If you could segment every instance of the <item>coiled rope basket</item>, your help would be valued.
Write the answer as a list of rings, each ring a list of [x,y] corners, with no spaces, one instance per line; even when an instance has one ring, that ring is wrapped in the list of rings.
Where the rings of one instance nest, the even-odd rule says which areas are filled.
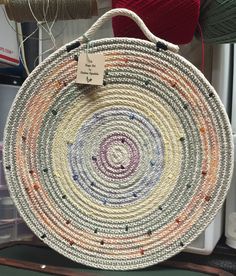
[[[120,270],[136,269],[149,266],[167,259],[181,251],[199,235],[211,221],[223,204],[231,179],[233,159],[231,128],[222,104],[216,92],[200,72],[189,62],[177,54],[178,47],[152,35],[139,17],[131,11],[124,9],[115,9],[106,13],[80,38],[60,48],[37,67],[26,80],[13,103],[5,130],[4,145],[4,161],[5,171],[11,195],[21,215],[33,232],[52,248],[72,260],[98,268]],[[88,43],[104,22],[116,15],[128,16],[136,22],[150,41],[125,38],[109,38],[96,40]],[[102,53],[105,57],[104,85],[96,86],[76,83],[77,61],[83,52],[92,53]]]

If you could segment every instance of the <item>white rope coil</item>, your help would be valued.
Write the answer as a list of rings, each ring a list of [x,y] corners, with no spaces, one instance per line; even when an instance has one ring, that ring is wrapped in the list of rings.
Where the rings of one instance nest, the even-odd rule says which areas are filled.
[[[109,20],[113,17],[118,16],[126,16],[132,19],[140,28],[149,41],[156,43],[158,42],[162,43],[167,46],[168,49],[174,52],[178,52],[179,48],[177,45],[171,43],[157,37],[151,33],[143,21],[138,15],[131,11],[127,9],[123,9],[122,8],[118,9],[114,9],[109,11],[100,17],[80,39],[83,43],[86,37],[88,40],[92,40],[92,39],[95,34],[101,27],[103,25]]]

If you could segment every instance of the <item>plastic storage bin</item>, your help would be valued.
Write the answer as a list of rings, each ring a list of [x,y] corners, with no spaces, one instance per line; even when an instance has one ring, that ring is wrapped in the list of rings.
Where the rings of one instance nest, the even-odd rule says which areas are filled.
[[[32,232],[28,228],[20,217],[18,213],[10,196],[8,189],[7,184],[5,180],[3,168],[3,157],[2,155],[3,145],[0,141],[0,244],[12,241],[27,240],[31,240],[34,236]],[[12,103],[18,91],[19,86],[0,84],[0,140],[1,142],[3,138],[3,134],[7,116]]]
[[[33,234],[20,217],[9,194],[8,188],[6,183],[3,170],[2,157],[2,150],[3,146],[0,141],[0,244],[6,243],[12,241],[18,241],[31,240],[34,236]]]

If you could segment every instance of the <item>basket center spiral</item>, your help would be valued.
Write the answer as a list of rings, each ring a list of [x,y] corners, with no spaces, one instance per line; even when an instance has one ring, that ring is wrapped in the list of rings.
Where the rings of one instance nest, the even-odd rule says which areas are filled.
[[[68,148],[68,156],[72,178],[80,190],[81,188],[91,197],[102,204],[123,204],[130,203],[143,197],[152,190],[152,187],[157,184],[161,176],[163,170],[164,162],[163,158],[164,154],[164,148],[162,139],[158,129],[151,124],[147,118],[131,110],[118,108],[114,108],[98,112],[84,123],[77,131],[76,140]]]

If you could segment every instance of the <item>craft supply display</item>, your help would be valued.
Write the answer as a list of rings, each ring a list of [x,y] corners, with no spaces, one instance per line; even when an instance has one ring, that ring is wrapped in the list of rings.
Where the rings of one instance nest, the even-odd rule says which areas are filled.
[[[12,106],[5,129],[4,146],[4,161],[5,171],[11,195],[21,215],[33,232],[52,248],[67,257],[82,264],[104,269],[125,270],[146,267],[165,260],[178,253],[196,238],[212,220],[222,205],[229,187],[232,172],[233,160],[231,128],[228,119],[218,95],[199,70],[176,53],[179,47],[159,39],[150,33],[140,18],[132,12],[125,9],[111,10],[101,17],[82,37],[62,47],[40,64],[30,75],[21,88]],[[113,38],[91,41],[93,35],[105,21],[116,15],[127,15],[136,22],[150,41],[127,38]],[[89,56],[93,53],[102,54],[105,59],[105,68],[103,85],[76,84],[78,59],[85,53]]]

